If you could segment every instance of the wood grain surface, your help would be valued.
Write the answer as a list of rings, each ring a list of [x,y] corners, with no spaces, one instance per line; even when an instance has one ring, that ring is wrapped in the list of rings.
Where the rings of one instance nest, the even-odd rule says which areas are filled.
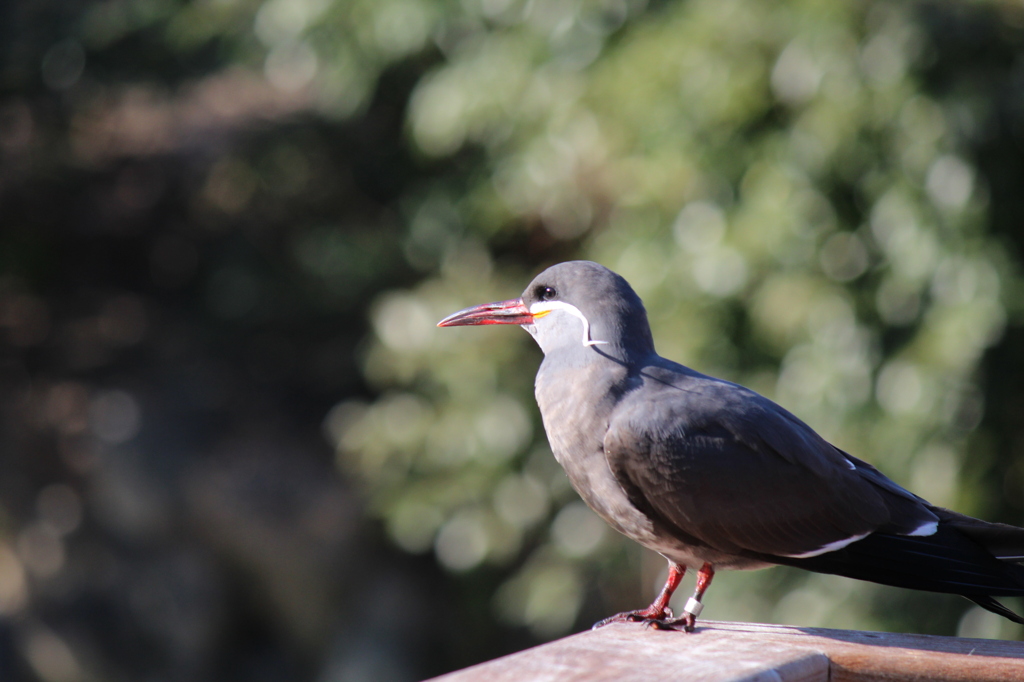
[[[618,624],[579,634],[436,678],[438,682],[626,681],[686,680],[690,682],[842,682],[933,680],[937,682],[1024,682],[1024,643],[989,640],[703,621],[694,634],[649,629],[637,624]]]

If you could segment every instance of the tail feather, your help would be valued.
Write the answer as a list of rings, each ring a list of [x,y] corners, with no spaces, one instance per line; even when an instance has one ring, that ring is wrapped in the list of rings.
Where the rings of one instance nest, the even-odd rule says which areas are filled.
[[[997,601],[993,596],[1024,596],[1024,529],[1004,524],[990,523],[940,508],[928,507],[940,519],[936,532],[927,536],[914,536],[877,532],[834,551],[807,558],[765,557],[775,563],[905,588],[962,595],[987,610],[1023,625],[1024,618]]]
[[[1024,529],[1006,524],[987,522],[948,510],[940,508],[932,508],[942,521],[948,524],[976,542],[986,549],[995,557],[1001,560],[1016,563],[1024,563]]]
[[[992,597],[974,595],[965,597],[988,611],[995,613],[1008,619],[1016,623],[1024,625],[1024,617],[1022,617]]]
[[[824,573],[828,573],[895,586],[928,591],[959,594],[972,599],[993,596],[1024,596],[1024,568],[1012,562],[999,560],[983,545],[950,524],[942,522],[934,535],[915,537],[876,533],[836,551],[806,558],[773,557],[774,562]]]

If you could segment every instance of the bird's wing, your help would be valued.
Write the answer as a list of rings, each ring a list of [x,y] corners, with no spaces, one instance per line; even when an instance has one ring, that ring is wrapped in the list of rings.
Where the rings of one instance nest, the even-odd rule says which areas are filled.
[[[612,415],[604,441],[605,454],[611,470],[631,500],[642,511],[723,552],[799,557],[833,551],[877,530],[901,534],[928,533],[936,519],[923,501],[902,489],[865,464],[863,469],[784,409],[753,392],[736,385],[712,380],[686,382],[683,387],[664,384],[622,401]]]

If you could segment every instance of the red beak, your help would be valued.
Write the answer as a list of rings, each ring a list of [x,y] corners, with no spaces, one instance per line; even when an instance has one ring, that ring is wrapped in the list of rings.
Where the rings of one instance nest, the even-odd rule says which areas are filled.
[[[520,298],[485,304],[470,307],[455,313],[441,320],[436,326],[441,327],[486,325],[493,324],[513,324],[517,325],[532,324],[534,320],[533,316]]]

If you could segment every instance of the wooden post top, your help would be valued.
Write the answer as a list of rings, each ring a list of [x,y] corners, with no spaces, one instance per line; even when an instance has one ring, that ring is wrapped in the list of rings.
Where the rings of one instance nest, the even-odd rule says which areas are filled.
[[[864,682],[869,680],[959,682],[1024,682],[1024,643],[1007,641],[808,628],[759,624],[701,621],[695,633],[654,630],[638,624],[614,624],[596,631],[585,632],[436,678],[435,682],[638,681],[684,680],[691,682]]]

